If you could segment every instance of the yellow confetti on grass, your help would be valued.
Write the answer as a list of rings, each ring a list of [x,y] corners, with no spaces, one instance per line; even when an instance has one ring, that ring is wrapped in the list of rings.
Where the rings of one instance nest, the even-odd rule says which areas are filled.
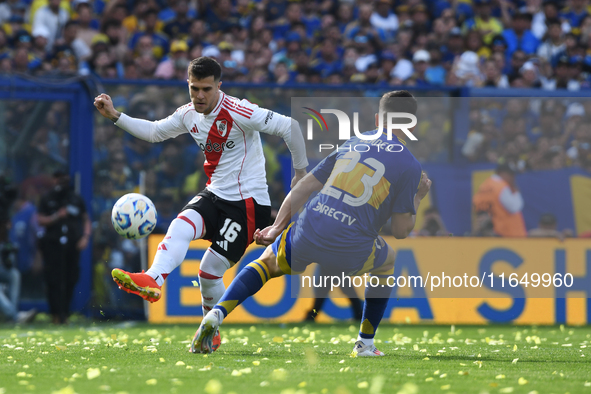
[[[417,394],[419,391],[419,387],[415,384],[407,381],[397,393],[398,394]]]
[[[166,362],[165,361],[165,359],[163,358],[159,358],[159,361],[162,363]]]
[[[287,372],[285,369],[281,368],[274,370],[271,375],[274,380],[283,381],[285,381],[287,378]]]
[[[256,366],[259,366],[260,365],[260,361],[256,360],[258,361],[253,361],[252,364]]]
[[[26,372],[20,372],[15,375],[18,377],[26,377]]]
[[[513,352],[517,351],[517,348],[518,350],[516,343],[513,348]]]
[[[73,387],[72,386],[68,386],[56,391],[52,391],[52,394],[76,394]]]
[[[156,385],[157,383],[157,379],[150,379],[146,381],[146,384],[149,385]]]
[[[359,383],[358,382],[357,387],[361,389],[365,389],[369,387],[369,383],[366,381],[364,381]]]
[[[451,387],[451,385],[447,384],[448,385],[443,385],[439,388],[442,390],[449,390]]]
[[[281,336],[277,336],[273,338],[273,342],[278,343],[282,343],[284,342],[284,338],[280,337]]]
[[[185,363],[182,361],[176,361],[178,362],[174,365],[177,366],[185,366]]]
[[[515,390],[514,389],[513,387],[504,387],[506,388],[501,388],[499,391],[499,393],[511,393]]]
[[[500,374],[496,376],[495,379],[505,379],[506,376],[504,374]]]
[[[512,360],[512,364],[516,364],[519,359],[520,358],[517,358]]]
[[[233,370],[231,374],[231,376],[237,377],[242,376],[242,373],[241,372],[237,370]]]
[[[87,379],[90,380],[94,379],[100,376],[101,374],[101,372],[99,368],[89,368],[87,371]]]
[[[298,385],[298,388],[303,388],[307,386],[307,382],[303,381],[304,382],[300,382]]]
[[[520,377],[518,380],[518,384],[520,385],[524,385],[528,383],[528,380],[524,379],[526,378]]]
[[[429,377],[424,380],[427,382],[432,381],[435,379],[433,377]]]

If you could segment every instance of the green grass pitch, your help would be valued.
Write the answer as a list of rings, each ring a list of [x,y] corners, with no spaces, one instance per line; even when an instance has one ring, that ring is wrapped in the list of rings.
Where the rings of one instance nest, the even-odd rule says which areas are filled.
[[[526,327],[504,326],[469,327],[392,325],[381,325],[377,335],[377,345],[387,356],[379,358],[354,358],[350,356],[357,333],[357,325],[287,325],[267,324],[222,326],[223,346],[215,353],[208,356],[189,354],[188,347],[196,326],[139,325],[98,323],[80,327],[61,328],[46,325],[17,328],[0,325],[0,393],[208,393],[278,393],[285,394],[366,393],[370,394],[389,393],[591,393],[591,327]]]

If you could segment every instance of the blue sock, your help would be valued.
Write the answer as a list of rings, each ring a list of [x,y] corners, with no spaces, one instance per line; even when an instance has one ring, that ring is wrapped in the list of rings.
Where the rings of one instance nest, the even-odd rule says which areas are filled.
[[[259,260],[255,260],[242,269],[234,279],[218,303],[213,309],[218,309],[224,314],[224,318],[237,306],[241,304],[244,300],[258,292],[270,277],[267,266]]]
[[[383,276],[379,275],[380,279],[380,285],[384,285],[384,287],[375,287],[367,286],[365,293],[365,299],[363,311],[362,321],[359,333],[359,337],[363,339],[373,340],[374,337],[379,324],[382,319],[386,307],[388,303],[392,288],[387,286],[387,275]]]

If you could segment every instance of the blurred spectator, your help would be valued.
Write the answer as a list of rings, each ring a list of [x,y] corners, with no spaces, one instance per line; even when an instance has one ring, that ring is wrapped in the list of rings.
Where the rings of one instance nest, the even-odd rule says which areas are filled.
[[[397,16],[392,10],[392,0],[376,0],[375,10],[370,17],[370,22],[374,28],[381,29],[386,33],[387,40],[390,41],[394,37],[399,26],[399,22]]]
[[[556,19],[552,19],[547,21],[548,30],[546,39],[539,47],[537,51],[537,56],[542,60],[548,62],[553,61],[554,57],[555,57],[566,49],[565,39],[563,34],[560,20]]]
[[[463,27],[465,34],[469,30],[478,30],[483,36],[483,40],[487,45],[491,43],[494,36],[501,33],[503,30],[503,24],[496,18],[492,16],[491,0],[474,0],[475,16],[464,23]]]
[[[467,235],[474,237],[494,237],[498,235],[494,231],[493,224],[492,220],[488,212],[481,211],[476,213],[476,218],[474,224],[474,228],[472,232]]]
[[[505,237],[525,237],[527,234],[522,213],[524,203],[515,181],[515,171],[509,166],[505,164],[498,166],[494,174],[481,184],[473,198],[473,202],[476,212],[486,212],[491,216],[495,233],[500,236]]]
[[[19,324],[27,323],[33,320],[36,314],[36,310],[31,310],[26,312],[18,310],[18,304],[20,296],[21,276],[17,268],[17,259],[18,247],[10,241],[8,235],[10,227],[10,221],[5,211],[0,218],[0,284],[5,285],[7,294],[0,288],[0,315],[12,322]]]
[[[48,33],[47,51],[51,51],[54,43],[57,38],[61,37],[62,31],[69,18],[68,12],[60,7],[61,0],[49,0],[48,5],[41,7],[36,11],[32,25],[32,30],[35,31],[39,29],[45,29]]]
[[[33,186],[25,187],[21,187],[19,194],[14,204],[14,213],[11,218],[10,241],[19,249],[16,258],[16,266],[22,275],[22,287],[26,293],[30,295],[38,293],[41,288],[42,281],[40,277],[42,269],[42,264],[37,247],[37,235],[39,228],[37,221],[37,210],[35,205],[30,201],[33,197],[35,193]]]
[[[519,49],[523,51],[528,55],[535,54],[539,45],[539,41],[531,31],[530,29],[532,17],[531,14],[525,13],[518,13],[513,16],[511,27],[504,30],[502,34],[507,44],[507,54],[511,55],[515,50]]]
[[[93,38],[99,33],[97,27],[98,23],[93,18],[93,12],[91,4],[87,2],[78,2],[76,9],[78,17],[77,20],[79,27],[77,37],[85,43],[89,47],[93,46],[92,45]]]
[[[580,83],[576,80],[572,79],[571,74],[571,65],[570,61],[567,56],[562,56],[558,61],[556,66],[554,72],[553,78],[543,81],[543,88],[548,90],[565,89],[572,91],[576,91],[580,90]]]
[[[429,207],[424,211],[423,222],[421,228],[418,232],[417,236],[447,236],[448,234],[438,210],[434,207]]]
[[[555,216],[550,213],[546,213],[541,216],[538,224],[538,228],[533,229],[528,232],[528,237],[547,238],[557,238],[562,240],[566,237],[572,237],[572,230],[565,229],[565,230],[561,232],[557,231],[557,221]]]
[[[167,35],[169,39],[173,39],[184,40],[188,37],[191,29],[192,21],[188,16],[189,8],[189,4],[187,0],[178,0],[174,6],[175,18],[164,26],[163,32]]]
[[[186,42],[177,40],[171,43],[170,51],[170,55],[166,59],[159,63],[154,75],[155,77],[165,79],[172,79],[175,75],[175,65],[179,62],[185,61],[187,68],[189,63],[188,52],[188,46]]]

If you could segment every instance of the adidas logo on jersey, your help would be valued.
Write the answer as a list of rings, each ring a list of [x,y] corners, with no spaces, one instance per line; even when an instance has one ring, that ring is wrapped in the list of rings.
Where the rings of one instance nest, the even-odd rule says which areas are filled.
[[[227,251],[228,245],[228,241],[226,240],[221,240],[216,242],[218,246],[219,246],[223,249]]]

